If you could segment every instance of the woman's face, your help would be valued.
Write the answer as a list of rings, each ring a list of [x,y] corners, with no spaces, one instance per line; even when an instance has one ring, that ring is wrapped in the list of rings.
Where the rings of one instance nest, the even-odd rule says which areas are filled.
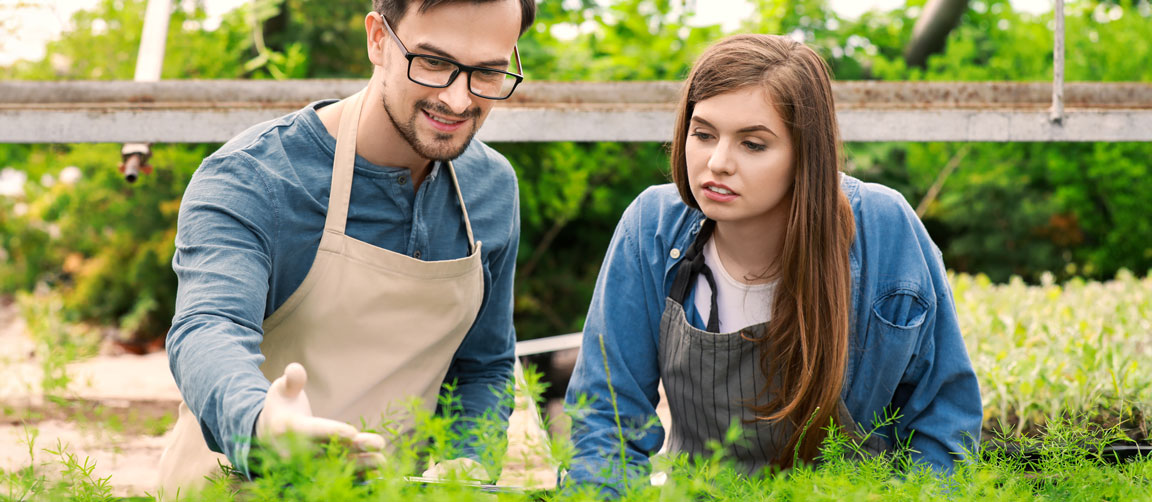
[[[692,193],[701,209],[710,218],[721,223],[767,223],[787,221],[793,182],[794,154],[788,128],[764,91],[756,85],[709,98],[696,103],[689,125],[685,149],[688,179]]]

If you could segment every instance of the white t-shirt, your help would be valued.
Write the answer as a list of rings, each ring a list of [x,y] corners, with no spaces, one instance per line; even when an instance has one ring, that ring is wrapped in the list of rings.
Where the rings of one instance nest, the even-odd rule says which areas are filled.
[[[710,238],[704,246],[705,262],[711,271],[717,284],[717,297],[719,332],[724,333],[734,332],[746,327],[770,321],[771,309],[776,281],[763,284],[749,285],[734,279],[722,265],[714,243],[714,238]],[[711,312],[711,288],[703,274],[698,274],[694,297],[694,304],[702,319],[707,323]]]

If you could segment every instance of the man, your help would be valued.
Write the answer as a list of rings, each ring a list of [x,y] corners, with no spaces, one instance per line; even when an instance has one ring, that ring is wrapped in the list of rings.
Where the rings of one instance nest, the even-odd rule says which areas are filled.
[[[412,425],[403,405],[415,396],[433,410],[443,384],[452,382],[461,420],[467,421],[493,411],[506,421],[509,411],[496,392],[510,381],[513,366],[512,283],[520,230],[515,174],[505,158],[473,138],[495,101],[509,97],[523,76],[516,41],[536,17],[534,0],[374,0],[374,11],[365,16],[368,56],[375,68],[366,89],[341,101],[323,101],[240,134],[203,162],[187,188],[181,207],[173,266],[179,279],[176,314],[166,342],[171,368],[184,399],[171,444],[161,460],[161,491],[189,490],[215,469],[221,452],[239,472],[249,475],[249,438],[268,440],[289,431],[323,441],[335,436],[347,440],[361,461],[380,461],[384,438],[349,425],[386,421]],[[437,465],[428,476],[453,468],[481,478],[476,447],[463,443],[460,457]]]

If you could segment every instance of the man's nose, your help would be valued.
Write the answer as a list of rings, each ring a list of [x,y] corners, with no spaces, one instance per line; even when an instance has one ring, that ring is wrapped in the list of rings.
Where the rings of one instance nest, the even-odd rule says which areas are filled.
[[[442,89],[438,96],[441,101],[449,107],[451,111],[457,115],[463,115],[469,108],[472,104],[472,96],[468,86],[468,79],[469,75],[465,73],[461,73],[448,87]]]

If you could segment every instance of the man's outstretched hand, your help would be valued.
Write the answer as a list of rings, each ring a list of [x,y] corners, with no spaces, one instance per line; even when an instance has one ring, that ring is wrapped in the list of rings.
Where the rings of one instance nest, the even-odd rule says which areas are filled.
[[[277,438],[288,433],[306,437],[317,443],[322,443],[334,439],[347,442],[359,465],[366,470],[383,464],[384,458],[381,452],[386,444],[383,437],[377,434],[365,433],[346,423],[313,415],[309,401],[304,389],[307,382],[307,372],[301,364],[293,362],[286,367],[282,376],[273,381],[267,393],[264,405],[256,424],[256,437],[266,444],[275,444]]]

